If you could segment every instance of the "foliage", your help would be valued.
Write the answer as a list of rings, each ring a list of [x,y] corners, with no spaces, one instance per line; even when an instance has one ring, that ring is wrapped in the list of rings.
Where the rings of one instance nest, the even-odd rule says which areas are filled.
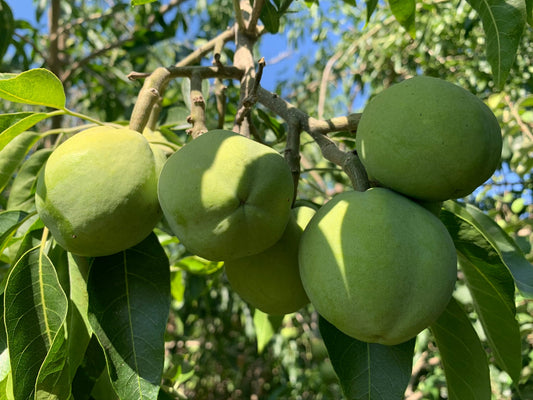
[[[296,2],[284,0],[229,1],[111,2],[35,2],[36,23],[14,19],[8,1],[0,0],[0,96],[4,101],[0,118],[0,294],[4,329],[0,329],[0,398],[99,399],[213,398],[320,399],[347,397],[353,399],[429,398],[529,398],[533,392],[532,311],[533,281],[532,168],[533,136],[531,39],[532,1],[502,0],[491,2],[392,1]],[[436,323],[410,342],[390,347],[359,342],[344,335],[315,313],[312,306],[276,319],[246,305],[228,286],[222,263],[210,262],[187,252],[162,221],[145,241],[116,255],[93,258],[76,257],[58,246],[36,215],[33,197],[37,177],[51,151],[67,137],[90,125],[134,121],[146,90],[126,75],[131,71],[152,71],[167,65],[172,76],[161,89],[162,99],[148,123],[157,144],[169,154],[188,140],[186,130],[199,128],[194,117],[202,114],[206,127],[249,128],[252,135],[278,150],[293,150],[295,125],[299,140],[296,150],[301,159],[297,201],[320,206],[338,192],[349,190],[351,176],[334,157],[326,157],[320,137],[329,137],[344,157],[354,146],[353,124],[319,133],[312,123],[330,116],[347,115],[381,89],[417,73],[443,77],[465,87],[487,102],[502,126],[505,144],[500,168],[490,181],[468,198],[444,203],[440,216],[454,240],[460,262],[460,275],[452,302]],[[186,68],[205,74],[210,64],[207,54],[227,66],[238,64],[268,75],[268,68],[243,62],[242,54],[270,43],[285,34],[290,46],[310,48],[303,38],[311,37],[314,57],[302,56],[290,81],[279,81],[276,97],[257,89],[258,100],[246,108],[241,89],[253,90],[248,81],[214,75],[198,80]],[[248,29],[249,48],[236,27],[259,5],[258,30]],[[300,114],[286,114],[282,97],[296,106]],[[237,31],[215,45],[209,41],[226,33],[228,25]],[[52,22],[45,34],[40,23],[48,11]],[[203,111],[195,99],[203,95],[206,101]]]

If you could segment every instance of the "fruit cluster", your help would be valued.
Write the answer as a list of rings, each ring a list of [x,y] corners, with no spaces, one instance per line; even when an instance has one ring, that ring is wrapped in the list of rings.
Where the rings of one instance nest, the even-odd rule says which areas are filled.
[[[162,219],[189,251],[206,259],[224,261],[226,274],[233,288],[244,300],[267,313],[280,315],[296,311],[311,302],[321,315],[346,334],[363,341],[392,345],[411,339],[436,319],[450,300],[456,280],[456,252],[448,232],[437,216],[427,209],[437,202],[469,194],[493,173],[498,164],[501,150],[501,137],[497,121],[488,108],[472,94],[439,78],[415,77],[388,89],[372,99],[362,115],[357,135],[357,151],[372,180],[379,186],[363,192],[348,191],[337,195],[318,210],[306,207],[292,209],[294,190],[292,175],[283,157],[272,148],[229,131],[213,130],[190,142],[166,159],[139,133],[124,128],[100,127],[88,129],[68,139],[53,152],[39,177],[36,192],[36,204],[39,215],[58,243],[72,253],[92,257],[114,254],[141,242]]]

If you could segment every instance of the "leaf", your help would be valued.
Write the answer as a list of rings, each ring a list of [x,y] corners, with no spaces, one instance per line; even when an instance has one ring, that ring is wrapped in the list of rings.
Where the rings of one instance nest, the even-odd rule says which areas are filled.
[[[525,27],[526,17],[526,3],[522,0],[466,0],[477,13],[481,19],[486,37],[486,52],[488,61],[491,65],[492,71],[496,85],[501,88],[507,79],[510,69],[514,61],[520,40]]]
[[[282,323],[284,316],[275,316],[267,314],[258,309],[255,309],[253,319],[256,335],[257,341],[257,345],[258,353],[261,354],[264,349],[274,335],[279,329]]]
[[[35,105],[40,105],[63,110],[65,107],[66,99],[64,89],[60,80],[51,72],[42,68],[35,68],[21,73],[13,77],[9,76],[5,79],[0,79],[0,98],[13,102]]]
[[[483,247],[489,252],[496,252],[500,259],[500,262],[507,267],[514,279],[516,286],[525,298],[533,299],[533,268],[532,264],[528,262],[520,248],[493,219],[486,215],[480,210],[474,206],[469,204],[464,205],[460,203],[452,201],[448,201],[443,204],[445,209],[453,213],[476,229],[486,242]]]
[[[491,391],[489,370],[487,356],[477,335],[469,319],[456,300],[452,298],[447,308],[434,324],[430,328],[435,338],[440,354],[447,382],[448,395],[450,400],[485,400],[491,398]]]
[[[280,16],[274,4],[272,4],[270,0],[266,0],[261,10],[260,19],[263,23],[267,31],[273,34],[278,33],[280,26]]]
[[[416,4],[416,0],[388,0],[389,6],[394,17],[407,32],[413,39],[416,34],[415,22]]]
[[[157,1],[155,0],[131,0],[131,5],[133,6],[144,5],[142,4],[147,4]]]
[[[441,218],[450,232],[457,250],[459,261],[477,313],[497,363],[504,369],[516,383],[520,376],[522,359],[521,354],[521,339],[519,326],[515,316],[516,312],[514,299],[515,291],[514,281],[509,271],[502,262],[497,252],[485,238],[483,232],[456,216],[445,208],[441,213]]]
[[[0,0],[0,64],[2,59],[5,54],[7,49],[11,42],[14,31],[15,25],[13,14],[8,4],[4,0]]]
[[[88,281],[89,309],[89,321],[105,353],[109,372],[113,385],[119,397],[130,400],[141,399],[156,399],[162,375],[164,359],[164,336],[170,305],[170,274],[168,258],[153,232],[147,239],[132,248],[111,256],[95,258],[91,266]]]
[[[208,275],[212,274],[217,271],[223,267],[223,262],[210,261],[195,255],[191,256],[185,257],[176,262],[175,266],[195,275]]]
[[[28,214],[25,212],[17,210],[6,211],[0,212],[0,253],[3,252],[7,239],[11,237],[14,233],[24,222],[28,218]]]
[[[42,251],[42,247],[35,247],[25,253],[14,266],[9,276],[5,290],[4,314],[13,378],[13,386],[15,399],[26,399],[33,396],[39,371],[53,343],[65,320],[67,312],[67,300],[58,280],[55,269],[51,261]]]
[[[22,133],[10,142],[2,149],[0,151],[0,192],[4,189],[17,169],[24,159],[31,148],[41,137],[40,135],[34,132],[27,131]]]
[[[526,17],[527,21],[530,26],[533,26],[533,0],[525,0],[526,4],[526,12],[527,16]]]
[[[320,332],[327,348],[334,369],[339,378],[342,389],[347,398],[351,400],[387,400],[402,399],[411,376],[414,347],[416,339],[414,338],[404,343],[393,346],[386,346],[375,343],[367,343],[359,341],[344,334],[322,317],[320,317],[319,324]]]
[[[54,149],[46,148],[38,150],[34,153],[24,162],[16,175],[11,187],[7,204],[7,209],[22,210],[28,212],[35,210],[35,189],[37,178],[46,161]]]
[[[378,0],[366,0],[366,6],[367,12],[366,23],[367,25],[370,20],[370,19],[374,12],[378,3]]]
[[[12,141],[16,137],[25,131],[26,131],[41,121],[54,115],[58,115],[56,111],[53,113],[30,113],[29,115],[22,118],[13,123],[12,125],[3,130],[0,134],[0,150],[6,147],[8,143]],[[17,113],[20,114],[28,114],[26,113]]]
[[[91,393],[96,383],[105,369],[106,364],[104,352],[95,336],[93,335],[90,340],[85,352],[83,361],[77,370],[72,385],[72,392],[76,400],[89,400],[91,397]]]

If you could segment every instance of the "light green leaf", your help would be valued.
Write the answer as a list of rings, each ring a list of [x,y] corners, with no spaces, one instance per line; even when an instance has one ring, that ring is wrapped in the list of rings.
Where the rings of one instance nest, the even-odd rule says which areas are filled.
[[[440,354],[446,377],[449,400],[485,400],[491,398],[491,392],[490,379],[487,356],[477,335],[469,319],[456,300],[452,298],[447,308],[439,318],[430,328],[435,338]]]
[[[24,132],[31,128],[41,121],[45,119],[59,114],[56,111],[51,113],[17,113],[17,116],[22,116],[25,114],[29,114],[22,118],[17,120],[11,125],[5,129],[0,132],[0,151],[7,146],[9,142],[10,142],[19,135]],[[9,118],[9,120],[13,121],[13,118]],[[7,115],[11,116],[14,114],[9,114]],[[5,120],[4,120],[4,122],[10,122]]]
[[[35,210],[35,189],[37,178],[46,161],[54,149],[48,148],[44,148],[33,153],[22,165],[16,175],[11,187],[7,204],[7,209],[31,212]]]
[[[400,24],[407,32],[410,36],[414,38],[416,34],[415,20],[416,8],[416,0],[388,0],[389,6],[393,15]]]
[[[157,1],[155,0],[131,0],[131,4],[132,6],[136,6],[151,3]]]
[[[23,161],[33,145],[41,138],[41,135],[30,131],[26,131],[19,135],[0,150],[0,192],[4,189],[19,166]]]
[[[168,258],[153,232],[147,239],[132,248],[111,256],[95,258],[91,266],[88,281],[89,309],[89,321],[105,353],[109,372],[113,385],[120,398],[131,400],[142,400],[157,399],[164,363],[164,335],[170,307],[170,274]]]
[[[528,298],[533,299],[533,265],[528,262],[520,248],[511,237],[508,236],[495,221],[473,205],[468,204],[464,205],[453,201],[448,201],[444,203],[445,209],[453,213],[476,229],[479,233],[485,239],[487,251],[495,251],[500,258],[500,262],[508,268],[514,279],[516,285],[523,296]]]
[[[60,80],[51,72],[42,68],[38,68],[23,72],[13,77],[8,77],[5,79],[0,79],[0,98],[13,102],[35,105],[39,105],[59,109],[65,109],[66,98],[63,86]]]
[[[261,354],[264,349],[274,335],[279,329],[282,323],[284,316],[275,316],[267,314],[258,309],[255,309],[253,319],[256,334],[257,344],[258,353]]]
[[[508,76],[511,67],[514,61],[519,43],[526,23],[526,4],[524,0],[466,0],[478,14],[481,19],[486,37],[486,51],[488,62],[490,63],[495,82],[498,87],[502,87]]]
[[[401,400],[411,376],[414,347],[416,338],[401,344],[393,346],[386,346],[374,343],[367,343],[359,341],[344,334],[326,320],[320,316],[319,325],[320,331],[330,357],[334,369],[340,381],[341,386],[346,397],[351,400]]]
[[[183,281],[183,271],[178,270],[176,271],[172,271],[171,276],[171,290],[172,298],[179,303],[183,302],[184,298],[185,287]]]
[[[15,399],[27,399],[33,396],[35,392],[35,386],[40,369],[53,343],[65,320],[67,312],[67,299],[59,283],[54,266],[49,258],[41,251],[41,247],[35,247],[25,253],[14,266],[9,276],[5,290],[4,314],[10,358],[12,368],[14,393]]]
[[[190,273],[200,275],[208,275],[213,273],[219,270],[223,266],[223,262],[218,262],[210,261],[200,257],[194,255],[182,258],[174,266],[180,268]]]
[[[468,287],[472,296],[473,303],[497,363],[509,374],[514,381],[518,382],[520,375],[522,359],[521,354],[521,339],[519,326],[515,316],[515,284],[512,276],[499,256],[496,249],[486,240],[482,228],[472,225],[446,209],[441,211],[441,218],[449,231],[454,241],[461,267]],[[467,211],[466,207],[457,209],[464,215]]]

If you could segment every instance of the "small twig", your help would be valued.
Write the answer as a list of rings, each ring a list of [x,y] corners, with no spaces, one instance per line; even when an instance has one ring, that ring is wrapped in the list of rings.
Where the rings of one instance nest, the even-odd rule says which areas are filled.
[[[284,157],[288,164],[293,178],[294,190],[294,194],[292,204],[294,205],[297,196],[297,192],[300,175],[300,136],[301,130],[297,123],[293,122],[288,124],[288,128],[286,146],[284,153]]]
[[[262,9],[264,4],[264,0],[255,0],[252,11],[252,15],[251,16],[247,27],[246,28],[247,32],[254,34],[256,30],[257,24],[259,20],[261,12]]]
[[[146,111],[141,114],[134,114],[139,116],[139,118],[130,118],[129,128],[139,132],[143,132],[145,126],[146,126],[150,116],[152,108],[160,98],[158,90],[154,88],[150,88],[145,92],[148,93],[136,102],[135,106]]]
[[[224,44],[235,38],[235,25],[220,34],[200,47],[183,59],[178,62],[175,66],[177,67],[181,67],[193,64],[195,62],[208,53],[214,49],[216,54],[218,47],[216,46],[220,46],[220,52]]]
[[[191,135],[193,139],[208,131],[206,124],[205,105],[205,100],[202,93],[202,77],[197,74],[193,74],[191,78],[191,89],[190,93],[191,99],[191,115],[186,120],[192,124],[192,128],[187,130],[187,133]]]
[[[215,94],[216,104],[218,119],[217,128],[221,130],[224,126],[226,110],[226,91],[227,87],[223,84],[221,78],[215,78]]]
[[[257,92],[260,86],[260,81],[262,77],[264,67],[266,63],[263,57],[258,61],[258,68],[254,82],[251,90],[249,94],[242,100],[241,105],[239,109],[236,114],[235,121],[235,125],[239,125],[243,122],[245,117],[250,113],[252,107],[256,104],[258,99]]]
[[[239,0],[233,0],[234,9],[237,22],[240,31],[241,30],[242,31],[246,29],[246,26]]]

